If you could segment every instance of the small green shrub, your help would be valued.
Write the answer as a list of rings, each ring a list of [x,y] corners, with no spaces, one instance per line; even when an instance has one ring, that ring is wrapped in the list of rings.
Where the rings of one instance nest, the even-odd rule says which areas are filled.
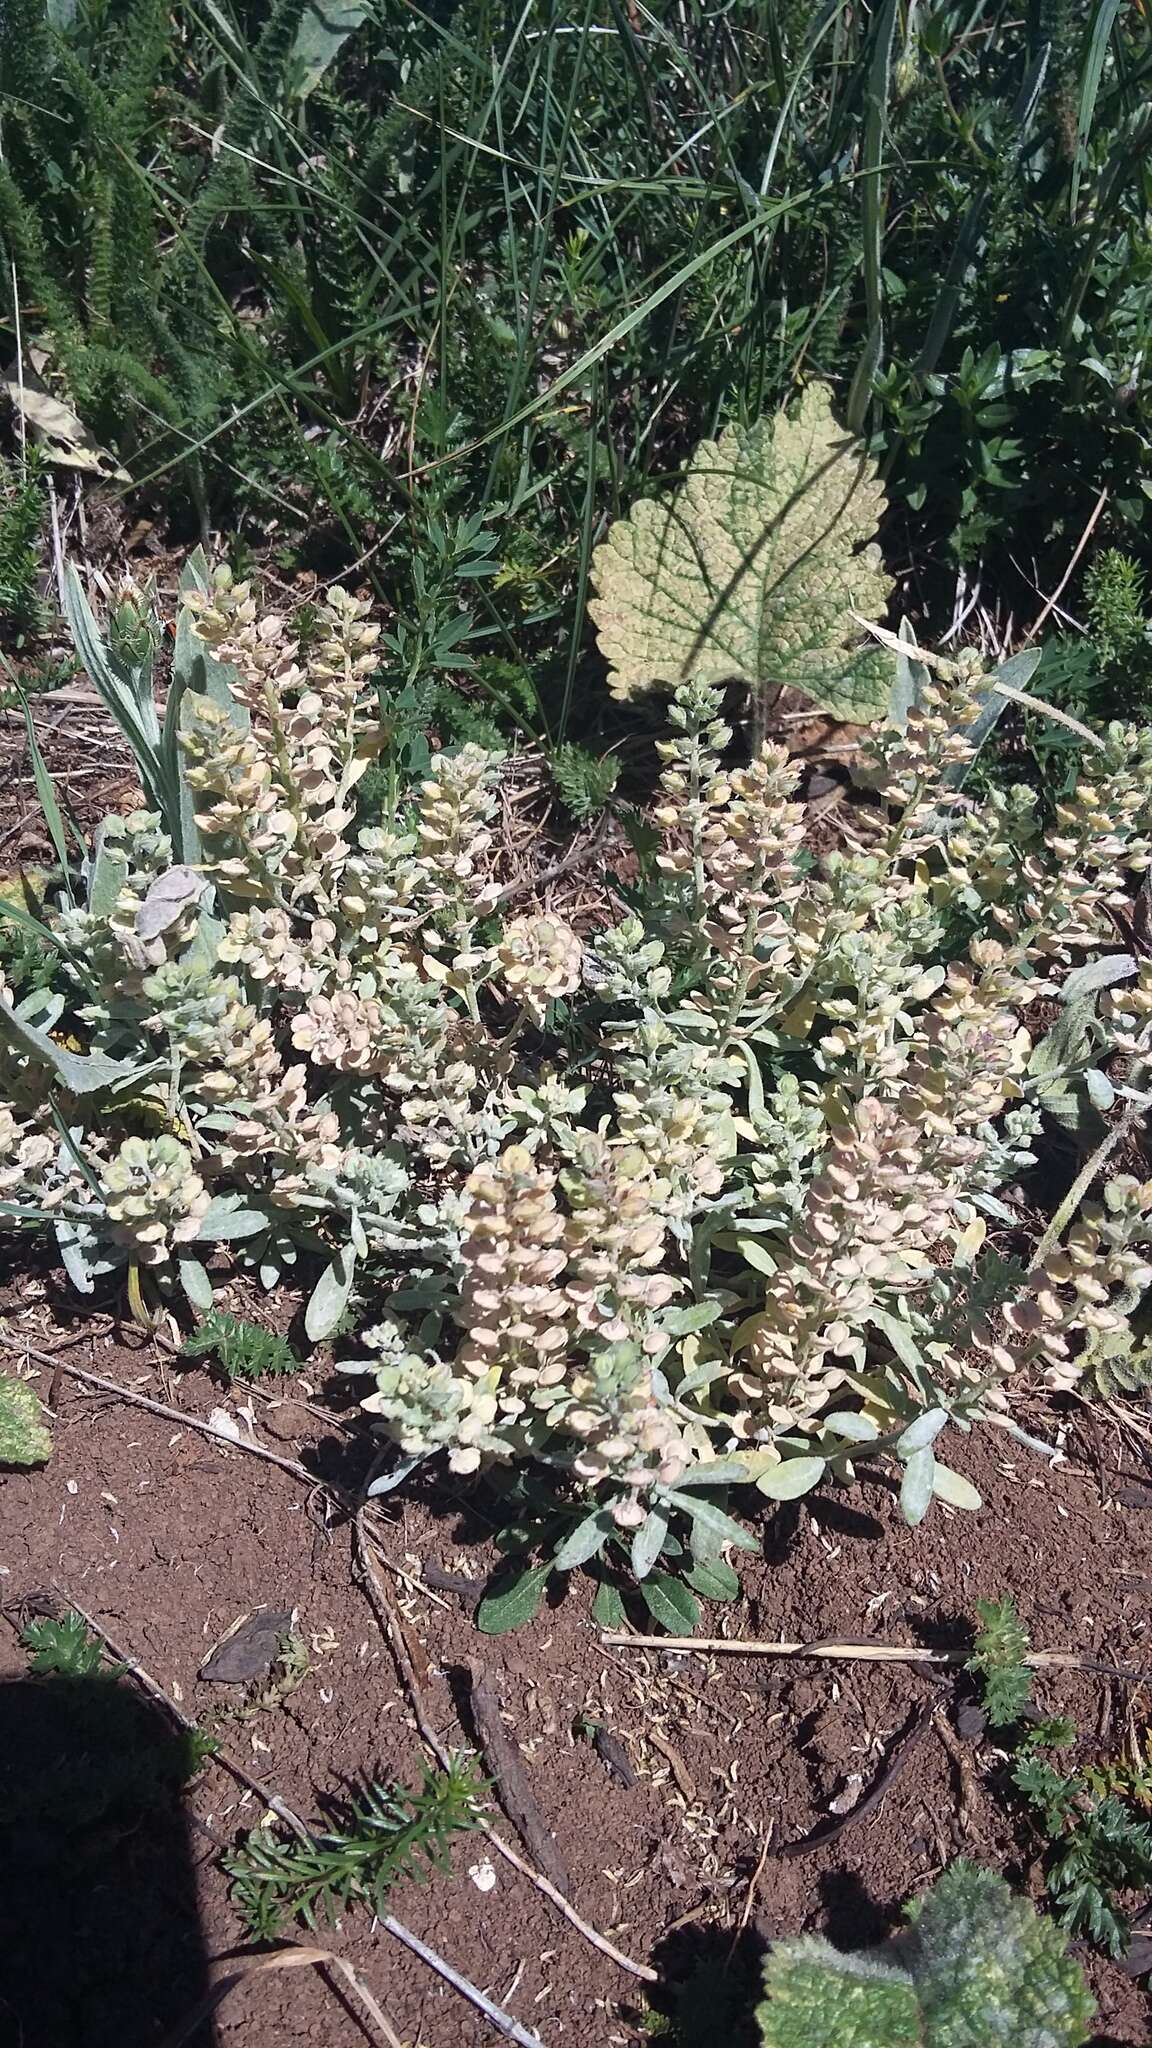
[[[274,1938],[294,1918],[316,1932],[321,1918],[333,1923],[357,1903],[376,1913],[385,1912],[388,1892],[397,1881],[423,1878],[447,1869],[454,1835],[477,1827],[477,1804],[485,1789],[469,1758],[452,1758],[446,1770],[425,1768],[419,1788],[370,1786],[350,1803],[344,1824],[305,1841],[295,1836],[283,1840],[270,1826],[252,1830],[241,1849],[222,1859],[233,1881],[232,1896],[253,1937],[263,1940]]]
[[[297,1369],[298,1362],[286,1338],[224,1311],[211,1309],[182,1343],[181,1355],[187,1359],[215,1355],[222,1370],[230,1379],[253,1380],[289,1373]]]
[[[40,596],[39,584],[44,552],[47,506],[42,470],[34,450],[30,450],[22,470],[0,457],[0,634],[7,638],[38,633],[46,621],[47,609]]]
[[[39,1617],[28,1623],[21,1632],[21,1642],[31,1654],[30,1669],[35,1675],[73,1678],[88,1678],[95,1675],[118,1676],[124,1667],[106,1667],[101,1639],[91,1633],[80,1615],[70,1611],[59,1618]]]
[[[1078,971],[1112,932],[1111,905],[1152,860],[1152,733],[1111,725],[1049,828],[1026,790],[960,791],[1008,674],[966,657],[898,668],[889,712],[861,748],[874,800],[859,843],[814,856],[794,764],[774,745],[738,765],[721,689],[678,652],[657,798],[636,836],[639,870],[623,914],[610,887],[584,928],[507,902],[495,827],[503,763],[473,743],[432,755],[422,776],[393,753],[375,679],[379,636],[363,602],[336,587],[310,611],[303,639],[233,579],[193,563],[176,639],[173,687],[163,724],[152,700],[151,661],[162,630],[140,597],[121,605],[107,648],[73,577],[64,597],[86,666],[133,745],[150,809],[105,820],[89,859],[49,890],[33,928],[55,954],[52,985],[0,1001],[0,1211],[17,1231],[47,1225],[78,1288],[121,1275],[140,1313],[180,1290],[201,1315],[214,1308],[204,1253],[219,1243],[266,1287],[306,1281],[305,1334],[315,1343],[343,1328],[354,1298],[366,1308],[345,1369],[370,1378],[366,1409],[399,1448],[398,1475],[441,1453],[456,1474],[543,1463],[554,1497],[514,1515],[520,1582],[495,1588],[484,1626],[533,1611],[551,1571],[592,1570],[605,1620],[632,1581],[661,1627],[691,1627],[699,1598],[733,1597],[727,1551],[752,1542],[724,1504],[738,1484],[780,1501],[880,1460],[898,1472],[902,1513],[914,1527],[937,1499],[972,1511],[980,1497],[942,1455],[945,1429],[967,1430],[1034,1368],[1058,1388],[1074,1384],[1102,1331],[1122,1336],[1147,1285],[1152,1188],[1121,1175],[1026,1267],[985,1246],[988,1219],[1013,1220],[999,1192],[1033,1157],[1052,1074],[1036,1073],[1025,1015],[1039,994],[1089,1009],[1094,1030],[1061,1070],[1100,1083],[1102,1059],[1152,1060],[1152,964],[1108,987]],[[824,692],[838,655],[857,674],[855,635],[820,612],[815,687]],[[384,763],[394,795],[375,823],[360,814],[358,790],[372,762]]]
[[[1070,1748],[1077,1739],[1076,1725],[1062,1718],[1022,1720],[1031,1702],[1033,1673],[1025,1661],[1031,1642],[1009,1597],[997,1602],[976,1603],[981,1627],[968,1668],[978,1676],[988,1720],[995,1728],[1007,1730],[1013,1753],[1012,1782],[1025,1799],[1046,1842],[1046,1886],[1056,1919],[1074,1936],[1088,1939],[1119,1957],[1127,1952],[1131,1938],[1130,1924],[1118,1905],[1117,1893],[1152,1883],[1152,1826],[1136,1818],[1110,1785],[1113,1778],[1123,1784],[1126,1775],[1088,1767],[1061,1774],[1041,1752]],[[1145,1795],[1148,1781],[1143,1776],[1135,1789]]]
[[[995,1874],[960,1860],[909,1911],[910,1929],[876,1952],[843,1954],[817,1936],[774,1943],[765,1966],[766,2003],[759,2010],[762,2048],[899,2048],[990,2048],[994,2042],[1017,2048],[1079,2048],[1087,2040],[1094,2009],[1083,1974],[1053,1928]]]

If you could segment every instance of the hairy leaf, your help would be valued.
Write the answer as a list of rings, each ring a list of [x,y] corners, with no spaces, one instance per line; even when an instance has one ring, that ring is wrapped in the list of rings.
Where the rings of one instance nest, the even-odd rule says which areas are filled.
[[[872,1956],[840,1954],[821,1937],[801,1937],[774,1944],[765,1967],[767,2002],[758,2012],[764,2048],[867,2048],[917,2048],[923,2041],[918,2004],[913,1987],[906,1973]]]
[[[697,448],[676,496],[639,502],[610,532],[593,557],[597,597],[590,605],[616,696],[625,699],[692,680],[743,680],[757,693],[792,684],[835,715],[867,722],[882,712],[890,692],[892,661],[875,647],[863,645],[851,612],[876,617],[888,604],[891,587],[871,539],[884,505],[873,462],[836,426],[826,388],[814,385],[805,394],[795,419],[781,413],[744,430],[734,425]]]
[[[10,1375],[0,1375],[0,1464],[27,1467],[45,1463],[52,1454],[52,1439],[43,1421],[41,1404],[33,1387],[27,1382]]]

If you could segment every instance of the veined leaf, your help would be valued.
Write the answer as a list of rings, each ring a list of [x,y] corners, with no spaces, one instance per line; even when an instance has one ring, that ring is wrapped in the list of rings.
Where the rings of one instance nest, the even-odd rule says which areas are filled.
[[[690,1633],[700,1624],[700,1612],[693,1595],[682,1581],[667,1574],[653,1573],[641,1583],[639,1590],[653,1619],[669,1633]]]
[[[347,38],[361,25],[371,10],[362,0],[309,0],[300,22],[293,50],[293,96],[302,99],[311,92],[334,61]]]
[[[611,668],[610,687],[623,700],[690,680],[744,680],[754,692],[795,685],[831,714],[864,722],[881,715],[890,694],[892,661],[863,644],[852,613],[873,619],[886,609],[892,588],[872,539],[885,502],[873,462],[834,422],[827,388],[815,384],[804,394],[797,417],[764,418],[747,430],[735,426],[697,448],[678,493],[659,500],[640,500],[595,552],[593,573],[598,595],[589,607]]]
[[[481,1632],[494,1635],[509,1632],[524,1625],[535,1617],[543,1601],[547,1584],[553,1565],[550,1561],[544,1565],[524,1566],[503,1575],[492,1592],[485,1594],[477,1609],[476,1624]]]
[[[41,1404],[33,1387],[27,1381],[5,1374],[0,1376],[0,1464],[27,1467],[45,1463],[52,1455],[52,1439],[43,1421]]]
[[[575,1569],[599,1553],[615,1527],[609,1512],[604,1509],[597,1509],[574,1527],[557,1550],[552,1561],[555,1568],[561,1570]]]

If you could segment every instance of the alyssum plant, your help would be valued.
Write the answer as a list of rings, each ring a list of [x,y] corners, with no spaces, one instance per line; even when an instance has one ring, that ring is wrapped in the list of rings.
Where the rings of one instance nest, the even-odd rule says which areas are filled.
[[[874,802],[844,850],[814,858],[787,753],[769,744],[735,767],[719,677],[801,680],[822,697],[876,695],[876,658],[856,646],[860,556],[828,569],[836,522],[827,513],[736,598],[744,610],[724,652],[724,521],[751,503],[742,461],[757,462],[762,517],[796,422],[742,445],[725,435],[674,520],[698,523],[699,590],[677,581],[675,601],[708,611],[709,630],[659,644],[660,517],[636,515],[598,566],[602,610],[632,690],[658,679],[671,691],[653,855],[634,909],[579,936],[560,916],[505,911],[495,830],[501,760],[473,746],[441,756],[381,823],[357,823],[357,781],[382,744],[374,682],[377,631],[360,600],[333,589],[300,638],[246,586],[191,570],[164,722],[153,708],[149,664],[158,629],[138,598],[114,613],[105,645],[75,581],[69,599],[81,656],[136,749],[149,808],[108,819],[78,867],[42,775],[63,876],[29,920],[58,965],[52,986],[3,1003],[0,1194],[14,1226],[51,1224],[78,1287],[126,1269],[135,1298],[181,1286],[196,1309],[212,1307],[206,1255],[222,1241],[271,1288],[299,1263],[321,1262],[306,1314],[312,1339],[328,1336],[356,1298],[369,1304],[357,1351],[376,1384],[365,1404],[410,1464],[444,1450],[454,1472],[529,1459],[557,1474],[564,1510],[549,1556],[563,1570],[624,1552],[643,1581],[689,1537],[693,1568],[709,1572],[744,1535],[716,1495],[741,1481],[787,1499],[865,1459],[896,1459],[911,1523],[938,1497],[972,1507],[974,1490],[935,1456],[941,1430],[1010,1409],[1013,1383],[1030,1365],[1067,1384],[1085,1347],[1117,1334],[1151,1280],[1152,1186],[1121,1179],[1028,1269],[985,1247],[986,1217],[1028,1153],[1040,1121],[1024,1008],[1041,995],[1101,1006],[1088,1058],[1119,1044],[1136,1094],[1152,1047],[1152,971],[1090,964],[1128,879],[1152,862],[1152,733],[1112,726],[1046,835],[1027,792],[958,793],[997,683],[971,661],[921,671],[864,747]],[[827,408],[802,415],[828,489]],[[821,578],[805,611],[801,576]]]

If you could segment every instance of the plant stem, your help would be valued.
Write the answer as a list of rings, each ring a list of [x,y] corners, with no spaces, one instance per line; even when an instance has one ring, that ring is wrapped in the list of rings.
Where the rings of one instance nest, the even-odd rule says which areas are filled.
[[[1145,1105],[1130,1101],[1118,1120],[1104,1136],[1079,1172],[1050,1221],[1036,1247],[1027,1269],[1031,1273],[1044,1262],[1074,1218],[1093,1183],[1111,1156],[1145,1113]],[[1128,1085],[1138,1089],[1143,1087],[1147,1071],[1147,1062],[1142,1062],[1134,1066],[1128,1078]]]

